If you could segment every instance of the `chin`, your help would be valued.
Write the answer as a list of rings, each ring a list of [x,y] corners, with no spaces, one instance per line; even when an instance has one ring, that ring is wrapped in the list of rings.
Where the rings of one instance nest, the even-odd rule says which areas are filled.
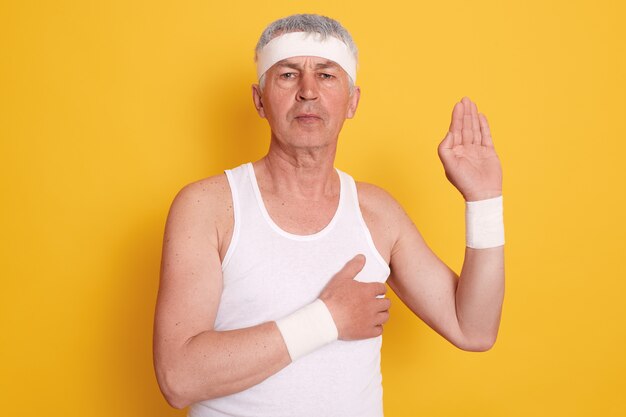
[[[325,136],[301,134],[303,135],[294,136],[285,141],[285,143],[294,147],[299,148],[316,148],[325,147],[331,145],[336,142]]]

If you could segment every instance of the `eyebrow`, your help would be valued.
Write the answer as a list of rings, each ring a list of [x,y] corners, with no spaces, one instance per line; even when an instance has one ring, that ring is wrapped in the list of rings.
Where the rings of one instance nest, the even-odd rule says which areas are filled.
[[[289,60],[289,58],[276,62],[276,66],[292,68],[293,69],[301,70],[302,66],[294,62]],[[339,68],[341,67],[335,62],[330,60],[326,60],[325,62],[317,63],[315,66],[316,69]]]

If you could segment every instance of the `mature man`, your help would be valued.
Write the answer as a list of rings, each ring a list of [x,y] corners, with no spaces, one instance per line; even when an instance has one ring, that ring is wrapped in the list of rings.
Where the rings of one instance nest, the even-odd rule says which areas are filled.
[[[154,357],[158,382],[168,402],[178,409],[192,404],[188,416],[317,416],[366,417],[383,416],[380,355],[382,327],[389,317],[389,300],[384,297],[387,282],[402,301],[427,324],[460,349],[484,352],[493,345],[498,331],[504,290],[502,191],[501,169],[486,119],[467,97],[453,107],[451,127],[438,149],[447,177],[466,199],[467,248],[460,278],[427,247],[414,224],[391,196],[374,185],[358,182],[333,166],[339,133],[346,118],[354,116],[361,91],[355,86],[357,50],[348,32],[332,19],[314,15],[297,15],[276,21],[265,30],[255,50],[259,82],[251,91],[258,114],[268,121],[272,134],[266,157],[183,187],[172,203],[165,230],[161,277],[155,320]]]

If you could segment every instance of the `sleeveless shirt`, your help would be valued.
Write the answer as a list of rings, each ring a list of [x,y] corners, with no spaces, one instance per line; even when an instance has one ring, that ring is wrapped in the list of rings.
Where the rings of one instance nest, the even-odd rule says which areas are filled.
[[[315,300],[332,277],[356,254],[365,254],[366,265],[354,279],[365,282],[385,282],[390,272],[389,266],[376,249],[359,207],[356,184],[352,177],[335,168],[340,180],[339,204],[330,222],[321,231],[308,235],[296,235],[283,230],[272,220],[265,207],[252,164],[248,163],[225,171],[232,194],[234,221],[233,235],[222,264],[223,290],[215,322],[214,329],[220,331],[249,327],[284,317]],[[195,403],[189,409],[188,417],[382,417],[382,378],[380,370],[380,351],[383,336],[353,341],[336,340],[300,358],[258,384],[238,393]]]

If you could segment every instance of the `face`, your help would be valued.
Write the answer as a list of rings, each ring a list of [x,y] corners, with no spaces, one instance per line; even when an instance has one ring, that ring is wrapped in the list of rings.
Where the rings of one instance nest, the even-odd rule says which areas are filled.
[[[260,116],[267,119],[272,131],[272,139],[297,147],[318,147],[336,143],[339,133],[346,118],[352,118],[356,110],[360,94],[359,88],[355,86],[351,94],[348,74],[338,64],[325,58],[304,56],[285,59],[275,64],[265,74],[265,84],[262,92],[257,84],[253,86],[253,96],[256,108]]]

